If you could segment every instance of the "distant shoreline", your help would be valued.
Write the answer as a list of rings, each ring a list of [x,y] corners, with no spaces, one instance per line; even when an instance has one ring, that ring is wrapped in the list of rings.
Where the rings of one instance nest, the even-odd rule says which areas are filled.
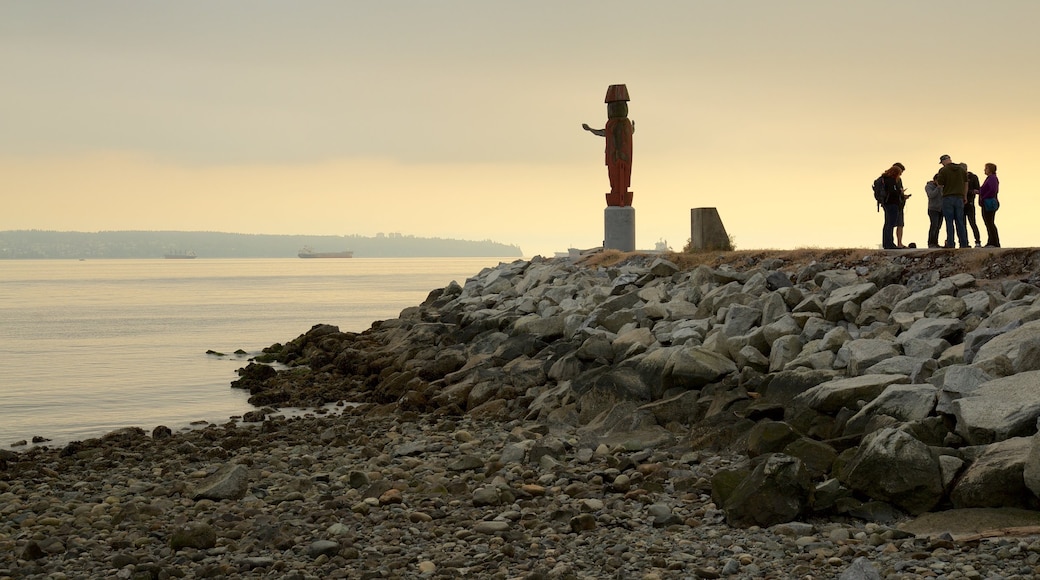
[[[523,257],[521,247],[487,240],[478,241],[410,236],[398,233],[380,234],[370,237],[356,235],[336,236],[249,234],[214,232],[147,231],[69,232],[35,230],[0,231],[0,259],[76,259],[161,258],[175,252],[192,252],[199,258],[296,258],[301,248],[310,247],[319,252],[341,252],[350,249],[356,258],[371,257],[396,257],[411,258],[434,257]]]

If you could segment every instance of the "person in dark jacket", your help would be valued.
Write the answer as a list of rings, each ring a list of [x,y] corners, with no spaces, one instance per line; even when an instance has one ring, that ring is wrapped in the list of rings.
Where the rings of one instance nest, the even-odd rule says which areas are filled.
[[[952,161],[950,155],[942,155],[939,162],[943,165],[935,179],[936,183],[943,186],[942,211],[946,225],[946,248],[955,248],[954,234],[955,232],[961,248],[970,248],[964,215],[964,208],[967,186],[967,178],[965,169]]]
[[[967,185],[966,200],[964,206],[964,211],[966,223],[971,228],[971,232],[974,234],[975,246],[977,248],[981,247],[980,232],[976,219],[976,206],[975,201],[980,189],[980,182],[978,176],[972,172],[968,171],[967,164],[961,163],[965,170],[967,175]]]
[[[882,206],[884,213],[884,224],[882,232],[882,248],[887,249],[900,249],[894,238],[894,229],[903,223],[902,214],[902,209],[904,201],[904,193],[901,180],[902,170],[898,165],[894,165],[881,174],[884,190],[886,194]]]

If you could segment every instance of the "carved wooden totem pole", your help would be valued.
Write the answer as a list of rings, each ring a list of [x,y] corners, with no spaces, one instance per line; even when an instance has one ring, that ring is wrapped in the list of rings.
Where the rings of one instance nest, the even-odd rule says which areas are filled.
[[[594,129],[584,123],[582,128],[606,139],[605,148],[605,163],[607,167],[611,190],[606,196],[607,206],[624,207],[632,205],[633,193],[627,189],[631,186],[631,178],[634,123],[628,119],[628,108],[629,94],[625,84],[609,85],[605,99],[607,106],[608,120],[604,129]]]

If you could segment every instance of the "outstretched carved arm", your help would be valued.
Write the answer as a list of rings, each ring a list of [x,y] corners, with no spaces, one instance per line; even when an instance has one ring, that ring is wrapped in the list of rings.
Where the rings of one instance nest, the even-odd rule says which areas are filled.
[[[604,129],[594,129],[590,127],[590,126],[586,124],[582,124],[583,129],[601,137],[605,137],[606,133]]]

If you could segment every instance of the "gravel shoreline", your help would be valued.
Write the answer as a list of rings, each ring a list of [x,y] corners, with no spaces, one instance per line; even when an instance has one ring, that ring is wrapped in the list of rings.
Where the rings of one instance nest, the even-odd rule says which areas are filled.
[[[57,449],[41,448],[4,456],[0,479],[0,578],[499,578],[503,579],[580,578],[858,578],[1025,579],[1040,574],[1040,541],[1035,537],[1000,537],[963,543],[944,536],[918,537],[889,525],[852,520],[809,520],[763,528],[733,529],[711,497],[710,477],[741,457],[690,451],[688,443],[665,449],[629,451],[620,446],[581,447],[577,435],[529,422],[485,422],[466,417],[390,413],[369,404],[335,415],[269,418],[255,425],[228,423],[172,435],[158,427],[152,436],[134,428]],[[215,487],[209,484],[230,470],[245,478],[227,477]]]

